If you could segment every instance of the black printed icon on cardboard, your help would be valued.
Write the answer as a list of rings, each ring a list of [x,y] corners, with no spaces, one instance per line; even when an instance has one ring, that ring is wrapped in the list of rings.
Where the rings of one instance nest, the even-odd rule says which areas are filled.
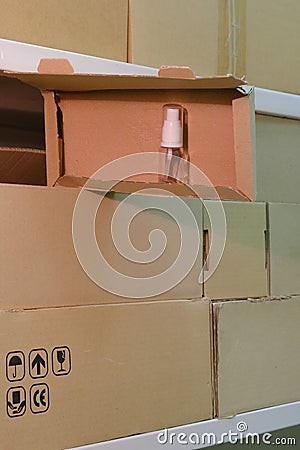
[[[11,382],[20,381],[24,378],[25,374],[25,357],[22,351],[15,351],[7,354],[6,359],[6,374],[7,380]]]
[[[70,350],[67,346],[63,346],[61,347],[57,347],[53,349],[52,354],[52,368],[54,375],[58,376],[62,376],[67,375],[70,373],[71,369],[71,354]]]
[[[38,378],[44,378],[48,373],[48,355],[46,350],[42,348],[38,349],[32,349],[29,355],[29,370],[31,378],[35,379]]]
[[[31,386],[30,391],[30,408],[32,412],[32,413],[37,414],[44,413],[49,409],[50,401],[49,388],[47,384],[43,383],[39,384],[35,384]]]
[[[7,392],[6,399],[6,403],[7,415],[12,418],[17,417],[23,416],[26,410],[26,393],[24,388],[19,386],[18,387],[14,387],[9,389]]]

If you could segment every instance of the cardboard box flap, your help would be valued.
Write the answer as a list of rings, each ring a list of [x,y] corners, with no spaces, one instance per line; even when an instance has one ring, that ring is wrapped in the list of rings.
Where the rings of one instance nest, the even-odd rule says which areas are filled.
[[[189,185],[180,184],[156,183],[128,181],[115,181],[113,188],[109,189],[111,185],[111,181],[106,181],[94,179],[89,179],[85,177],[77,177],[65,175],[61,177],[57,180],[56,185],[66,187],[81,188],[89,181],[89,190],[101,191],[105,191],[108,189],[113,192],[126,193],[130,194],[140,190],[149,189],[148,193],[151,194],[150,189],[155,189],[155,195],[157,195],[157,189],[161,190],[162,195],[167,195],[166,192],[167,191],[174,195],[185,197],[196,197],[208,199],[217,199],[221,198],[225,200],[250,201],[247,197],[230,187],[218,186],[213,188],[210,186]]]
[[[129,75],[86,74],[79,74],[27,73],[8,72],[4,70],[3,74],[8,77],[16,78],[23,82],[42,90],[50,90],[68,92],[76,92],[106,90],[129,89],[234,89],[242,85],[247,84],[243,80],[236,78],[232,75],[191,79],[185,79],[153,76]]]

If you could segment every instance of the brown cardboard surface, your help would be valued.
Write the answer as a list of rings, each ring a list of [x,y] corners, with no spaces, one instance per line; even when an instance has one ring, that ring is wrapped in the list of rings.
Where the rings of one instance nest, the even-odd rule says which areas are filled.
[[[218,395],[218,417],[228,417],[239,413],[299,400],[300,393],[299,370],[299,322],[300,302],[298,297],[281,300],[271,300],[218,302],[213,305],[214,319],[217,329],[215,336],[217,340],[217,373]]]
[[[127,55],[127,28],[128,0],[87,0],[83,2],[79,0],[66,0],[62,2],[55,0],[48,2],[37,0],[29,0],[25,2],[18,0],[13,0],[8,2],[2,2],[2,12],[0,20],[1,38],[29,43],[112,59],[126,61]]]
[[[250,84],[265,88],[289,92],[300,93],[298,77],[300,69],[300,58],[298,50],[299,34],[300,5],[298,0],[277,0],[275,6],[273,0],[230,0],[188,0],[130,0],[129,15],[129,61],[138,64],[150,65],[156,67],[162,64],[177,64],[188,65],[199,75],[225,74],[229,73],[247,79]]]
[[[1,241],[0,264],[0,308],[30,308],[69,305],[100,304],[106,302],[124,302],[124,298],[111,294],[97,286],[86,274],[79,263],[75,252],[72,237],[72,222],[73,212],[79,189],[22,186],[12,185],[0,185],[0,209],[1,213],[0,230]],[[149,246],[149,233],[155,229],[160,229],[165,233],[168,243],[165,251],[154,263],[136,264],[120,256],[111,238],[111,219],[120,202],[126,198],[126,194],[112,193],[102,201],[96,219],[96,234],[98,243],[105,258],[116,270],[132,277],[152,277],[165,271],[175,261],[179,251],[181,241],[179,228],[170,215],[163,212],[175,200],[170,197],[156,197],[155,204],[157,209],[149,209],[148,196],[139,196],[140,206],[148,209],[139,213],[133,220],[129,232],[132,243],[138,250],[146,250]],[[202,266],[201,242],[199,242],[199,252],[194,265],[191,270],[179,284],[163,294],[157,296],[153,299],[176,299],[202,297],[202,286],[199,282],[199,276]],[[187,198],[183,199],[192,210],[199,227],[200,240],[202,225],[202,209],[199,199]],[[183,234],[190,235],[191,229],[182,211],[176,219]],[[101,192],[89,192],[87,208],[100,198]],[[100,275],[102,265],[97,262]],[[137,279],[137,290],[141,283]],[[158,211],[159,206],[163,211]]]
[[[0,179],[1,183],[29,184],[34,185],[46,185],[46,156],[44,151],[34,149],[14,148],[6,148],[0,147]]]
[[[129,0],[130,26],[129,31],[130,41],[129,62],[158,67],[164,64],[174,65],[175,64],[188,65],[199,74],[206,75],[217,73],[217,65],[216,56],[218,49],[218,18],[215,13],[218,7],[218,0],[188,0],[174,0],[170,1],[162,0]],[[208,39],[208,29],[210,34]]]
[[[2,405],[0,416],[1,428],[5,430],[0,443],[0,450],[42,450],[57,450],[184,424],[212,418],[212,400],[210,350],[210,303],[204,300],[165,302],[113,304],[98,306],[0,312],[0,349],[1,361],[8,366],[7,375],[13,381],[7,381],[4,365],[0,389]],[[8,390],[19,386],[25,389],[27,402],[25,414],[18,417],[8,417],[5,404]],[[38,352],[44,359],[48,353],[48,374],[43,378],[31,378],[37,376],[38,367],[31,365]],[[16,366],[16,379],[13,378],[14,366],[9,367],[9,360],[15,354],[10,352],[23,352],[25,360],[25,375],[22,381],[18,379],[23,375],[23,366]],[[49,388],[49,408],[45,412],[38,393],[35,398],[41,408],[35,407],[33,395],[36,391],[45,389]],[[60,366],[57,361],[57,346],[65,349],[65,362]],[[46,369],[42,365],[40,375],[45,375]],[[38,383],[43,385],[31,388]],[[59,372],[61,367],[66,372]],[[48,398],[45,394],[46,406]]]
[[[271,203],[268,205],[269,223],[270,263],[270,286],[272,295],[283,295],[296,294],[300,293],[300,280],[299,276],[300,270],[300,240],[299,235],[300,213],[300,205],[296,204],[291,204]]]
[[[265,88],[300,94],[299,76],[300,68],[300,56],[298,51],[299,39],[300,4],[298,0],[282,0],[274,2],[271,0],[265,0],[262,2],[258,0],[247,0],[246,5],[247,10],[246,15],[247,44],[246,57],[246,69],[244,73],[249,82],[263,88]],[[236,72],[236,76],[241,76],[241,72]]]
[[[267,269],[266,266],[266,251],[265,232],[267,227],[266,222],[266,205],[262,203],[230,202],[223,202],[227,225],[227,232],[226,243],[222,257],[218,266],[213,274],[204,285],[204,291],[205,295],[212,299],[226,299],[254,297],[262,297],[268,295]],[[209,241],[211,241],[211,225],[208,217],[207,210],[204,213],[204,230],[208,230]],[[204,200],[204,207],[208,206],[212,210],[218,206],[214,201]]]
[[[300,132],[300,122],[297,120],[262,115],[256,113],[256,165],[255,169],[257,181],[256,194],[257,199],[263,201],[290,203],[300,203],[299,179],[300,163],[299,154]]]

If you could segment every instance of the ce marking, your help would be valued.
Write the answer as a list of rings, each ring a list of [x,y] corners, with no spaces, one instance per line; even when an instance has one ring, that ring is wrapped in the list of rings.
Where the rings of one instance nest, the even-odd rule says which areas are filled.
[[[49,388],[47,384],[43,383],[39,384],[35,384],[31,386],[30,391],[30,408],[32,412],[32,413],[36,414],[45,413],[49,408],[50,403]]]

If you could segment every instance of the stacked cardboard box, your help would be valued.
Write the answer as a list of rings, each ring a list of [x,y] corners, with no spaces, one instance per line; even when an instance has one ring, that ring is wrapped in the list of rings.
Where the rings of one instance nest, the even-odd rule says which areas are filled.
[[[156,67],[163,65],[186,65],[192,67],[201,76],[232,74],[238,77],[245,77],[251,84],[261,87],[300,94],[298,78],[300,63],[298,52],[300,8],[298,0],[225,0],[141,0],[72,0],[44,2],[37,0],[28,0],[24,3],[18,0],[2,1],[2,13],[0,19],[0,38],[33,44],[149,66]]]
[[[55,0],[48,2],[37,0],[30,0],[25,3],[18,0],[7,1],[3,0],[1,4],[3,12],[0,17],[1,38],[58,49],[67,50],[74,52],[98,56],[115,60],[126,61],[127,57],[127,42],[128,0],[87,0],[83,2],[79,0],[66,0],[62,2]]]
[[[295,270],[296,252],[291,243],[292,227],[285,235],[286,243],[279,247],[277,236],[287,227],[279,205],[256,202],[256,186],[260,181],[256,174],[253,132],[253,103],[250,95],[245,95],[238,87],[243,81],[230,77],[194,79],[190,72],[169,69],[157,77],[104,76],[72,74],[68,63],[42,62],[40,74],[4,74],[12,83],[16,78],[41,90],[45,124],[44,166],[47,172],[47,186],[24,186],[16,183],[34,184],[19,178],[18,164],[11,164],[8,180],[11,184],[0,185],[1,233],[2,248],[0,256],[1,346],[4,380],[0,387],[3,404],[0,422],[7,431],[2,448],[18,449],[21,439],[23,448],[52,449],[70,447],[237,413],[299,399],[297,346],[299,302],[297,282],[289,270],[281,266],[284,251],[287,266]],[[188,110],[189,151],[191,162],[208,174],[216,191],[204,185],[194,187],[206,199],[202,204],[196,196],[183,186],[166,186],[163,194],[136,192],[146,188],[161,187],[155,178],[141,178],[116,184],[110,194],[105,196],[95,217],[95,238],[99,247],[115,270],[140,279],[163,273],[176,257],[182,239],[177,227],[187,236],[193,231],[184,214],[178,215],[177,225],[166,211],[179,196],[193,214],[199,235],[198,249],[193,266],[182,280],[163,292],[145,296],[138,279],[133,296],[124,296],[97,286],[80,265],[72,237],[73,216],[78,196],[85,181],[98,169],[114,159],[136,152],[158,151],[161,128],[161,110],[166,103],[180,103]],[[139,249],[145,250],[145,240],[153,229],[162,229],[169,240],[164,253],[153,265],[132,263],[115,251],[110,228],[113,215],[127,200],[138,199],[139,211],[129,230],[130,241]],[[209,250],[217,236],[209,219],[218,205],[226,212],[227,237],[222,259],[209,279],[205,275],[212,263]],[[85,191],[86,213],[104,196],[106,180],[95,179],[92,188]],[[18,158],[21,150],[26,156],[26,171],[35,179],[39,169],[32,162],[36,156],[32,149],[11,147]],[[97,261],[93,265],[99,275],[106,270],[105,264]],[[297,205],[286,205],[287,209],[297,218]],[[149,206],[149,198],[154,199],[157,211]],[[288,299],[278,296],[296,294]]]
[[[299,37],[298,26],[300,15],[300,6],[298,0],[263,0],[197,0],[129,0],[129,62],[157,67],[163,64],[173,65],[178,64],[190,66],[201,76],[230,74],[247,79],[250,84],[264,88],[300,94],[298,78],[300,67],[300,59],[297,53]]]

